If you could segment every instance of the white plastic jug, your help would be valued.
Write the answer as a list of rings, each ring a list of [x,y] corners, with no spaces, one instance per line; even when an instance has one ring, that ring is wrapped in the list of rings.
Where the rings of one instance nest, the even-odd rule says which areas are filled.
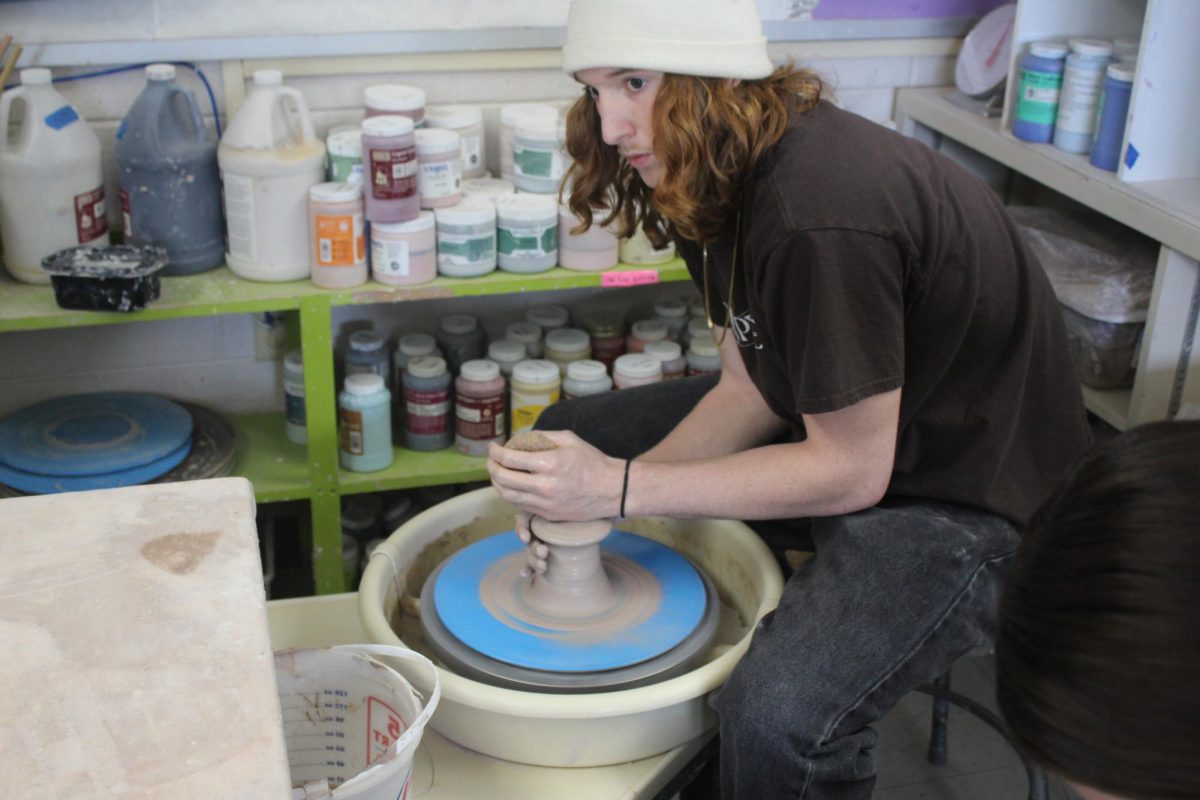
[[[21,85],[5,92],[0,99],[0,193],[0,236],[3,240],[5,266],[13,277],[26,283],[49,284],[50,276],[40,267],[43,258],[62,249],[78,245],[100,245],[109,243],[99,139],[90,126],[51,84],[51,72],[45,68],[21,70]],[[15,140],[10,142],[10,115],[16,102],[23,106],[23,117]]]
[[[325,143],[316,138],[306,103],[300,91],[283,85],[279,70],[259,70],[254,73],[251,91],[229,124],[218,147],[218,161],[222,179],[228,243],[226,262],[234,273],[246,279],[261,281],[289,281],[309,278],[310,266],[307,201],[309,188],[325,179]]]

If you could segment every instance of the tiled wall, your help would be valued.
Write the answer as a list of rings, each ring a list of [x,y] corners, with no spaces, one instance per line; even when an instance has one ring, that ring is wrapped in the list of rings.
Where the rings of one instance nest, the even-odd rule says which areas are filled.
[[[72,392],[117,389],[157,391],[231,412],[273,409],[282,405],[280,364],[271,360],[255,360],[254,320],[244,315],[65,330],[0,334],[0,414],[47,397]],[[358,120],[362,87],[385,80],[423,86],[431,103],[465,102],[483,104],[490,133],[494,132],[500,103],[538,99],[564,105],[575,97],[579,87],[555,67],[507,68],[503,60],[471,70],[447,69],[445,57],[404,61],[407,71],[371,71],[371,62],[338,63],[339,74],[327,74],[320,63],[294,67],[286,82],[304,92],[320,134],[334,125]],[[773,46],[773,56],[780,61],[790,58],[813,67],[830,80],[840,104],[879,122],[891,119],[895,88],[914,85],[940,85],[952,82],[956,42],[947,40],[889,40],[872,42],[814,42]],[[143,77],[135,72],[59,85],[61,90],[96,129],[105,147],[112,192],[111,148],[117,123],[142,87]],[[334,320],[340,331],[366,318],[390,333],[431,328],[452,303],[437,302],[339,309]],[[104,3],[106,20],[151,9],[159,15],[156,23],[132,22],[152,26],[182,25],[193,6],[207,24],[214,7],[232,15],[239,4],[233,0],[199,4],[182,0],[120,0]],[[493,319],[493,330],[534,302],[595,302],[587,291],[454,301],[454,309],[472,311]],[[225,113],[221,63],[200,63],[212,83],[221,113]],[[627,295],[606,294],[601,302],[649,304],[652,292]],[[501,2],[454,2],[484,19]],[[180,80],[195,89],[207,108],[205,96],[193,76],[180,72]],[[68,0],[52,4],[9,2],[3,6],[93,5]],[[81,31],[69,26],[58,38],[69,41]],[[678,294],[688,288],[679,284],[657,290]],[[107,30],[109,36],[129,34]]]

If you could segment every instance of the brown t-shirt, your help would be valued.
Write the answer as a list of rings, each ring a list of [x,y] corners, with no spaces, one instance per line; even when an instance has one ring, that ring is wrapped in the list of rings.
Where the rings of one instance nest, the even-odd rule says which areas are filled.
[[[1090,441],[1079,384],[1069,359],[1061,313],[1049,282],[993,192],[963,168],[925,146],[852,113],[823,102],[810,112],[796,115],[785,134],[746,180],[731,323],[749,374],[774,412],[791,423],[795,440],[805,437],[801,415],[835,411],[874,395],[902,387],[896,458],[888,496],[943,500],[988,510],[1022,524]],[[725,321],[735,220],[731,219],[726,232],[709,249],[710,314],[717,325]],[[701,248],[693,242],[678,243],[695,282],[703,288]]]

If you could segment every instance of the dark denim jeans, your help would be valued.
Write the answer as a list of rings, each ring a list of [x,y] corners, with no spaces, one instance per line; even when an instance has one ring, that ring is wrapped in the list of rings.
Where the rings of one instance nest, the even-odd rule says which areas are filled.
[[[785,546],[813,548],[816,554],[788,579],[779,607],[758,625],[749,650],[712,702],[720,717],[720,777],[722,797],[754,799],[858,800],[870,797],[876,777],[872,754],[877,735],[869,726],[888,712],[905,693],[943,673],[962,655],[990,644],[1002,579],[1019,539],[1013,525],[993,515],[955,505],[919,500],[887,500],[874,508],[842,516],[755,525],[776,551]],[[536,425],[544,429],[570,429],[611,456],[632,457],[650,448],[674,426],[714,384],[712,379],[696,378],[587,397],[548,407]]]

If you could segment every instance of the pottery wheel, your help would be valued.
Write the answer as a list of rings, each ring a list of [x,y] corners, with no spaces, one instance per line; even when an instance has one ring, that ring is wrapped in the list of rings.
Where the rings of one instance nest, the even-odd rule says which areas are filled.
[[[575,692],[628,688],[661,680],[689,670],[709,650],[715,638],[720,606],[712,582],[685,557],[658,542],[616,529],[600,545],[599,563],[611,588],[597,601],[583,607],[566,602],[548,607],[537,599],[538,581],[546,581],[556,566],[552,561],[545,576],[521,576],[526,548],[512,531],[478,541],[458,552],[431,573],[421,593],[421,623],[426,643],[447,665],[464,676],[495,685],[524,690]]]

